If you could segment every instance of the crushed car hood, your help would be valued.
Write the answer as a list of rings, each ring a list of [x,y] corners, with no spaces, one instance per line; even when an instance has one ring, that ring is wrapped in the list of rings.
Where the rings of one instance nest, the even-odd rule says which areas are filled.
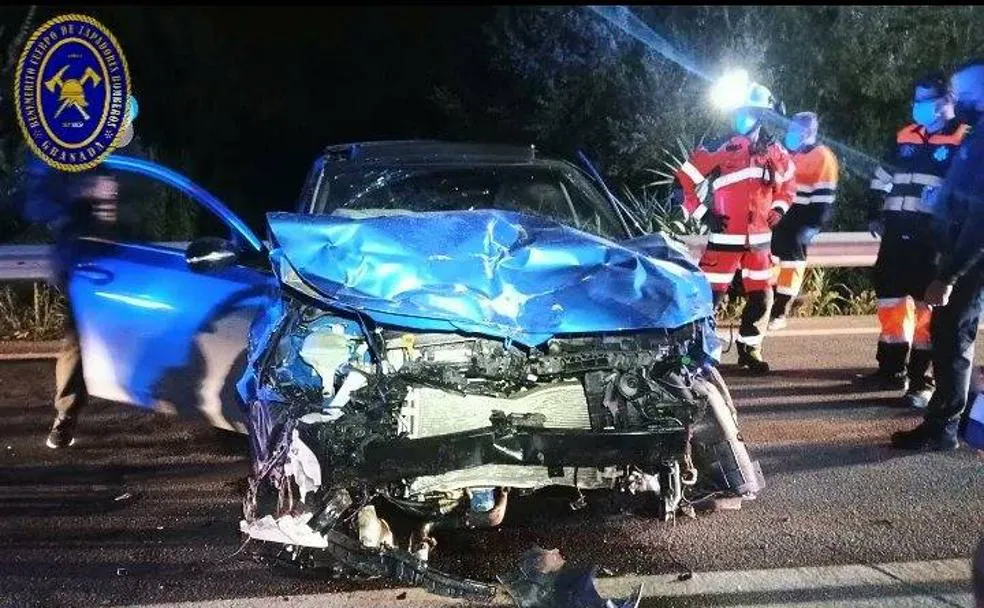
[[[557,335],[653,329],[672,329],[713,316],[709,283],[684,255],[651,256],[644,253],[671,252],[650,237],[645,243],[621,245],[541,217],[498,210],[471,210],[446,212],[390,212],[375,216],[268,214],[275,265],[286,263],[306,285],[343,309],[358,310],[378,323],[416,329],[459,331],[508,339],[534,347]]]

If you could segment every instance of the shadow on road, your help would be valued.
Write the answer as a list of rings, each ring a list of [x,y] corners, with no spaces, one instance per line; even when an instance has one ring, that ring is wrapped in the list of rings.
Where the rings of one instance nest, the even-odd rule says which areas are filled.
[[[753,456],[760,461],[765,476],[813,471],[838,467],[883,463],[909,454],[891,449],[886,441],[884,445],[873,444],[859,445],[855,443],[835,443],[831,444],[815,443],[807,445],[766,445],[752,446]]]

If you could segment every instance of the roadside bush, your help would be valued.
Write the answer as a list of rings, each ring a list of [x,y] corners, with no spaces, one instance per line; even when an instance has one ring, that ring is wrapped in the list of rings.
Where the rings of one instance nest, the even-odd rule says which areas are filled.
[[[41,282],[19,283],[0,286],[0,340],[52,340],[59,339],[63,336],[66,308],[66,302],[60,291],[53,287]]]

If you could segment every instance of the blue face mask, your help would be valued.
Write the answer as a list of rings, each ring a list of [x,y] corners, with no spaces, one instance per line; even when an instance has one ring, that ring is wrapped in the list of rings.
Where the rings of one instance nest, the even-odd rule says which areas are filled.
[[[936,105],[936,100],[914,102],[912,109],[912,118],[918,124],[928,129],[938,125],[939,120],[939,116]]]
[[[787,131],[784,140],[784,144],[787,150],[792,151],[797,151],[803,144],[803,140],[802,133],[797,130],[791,129]]]
[[[758,120],[747,111],[738,111],[735,115],[733,124],[735,131],[742,135],[746,135],[752,131],[758,124]]]

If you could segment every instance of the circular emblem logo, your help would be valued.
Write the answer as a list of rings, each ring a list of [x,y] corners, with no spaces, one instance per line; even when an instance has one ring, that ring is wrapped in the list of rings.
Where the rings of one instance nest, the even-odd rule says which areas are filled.
[[[117,40],[101,23],[85,15],[72,14],[57,17],[45,23],[31,35],[20,57],[14,81],[17,117],[28,145],[39,158],[56,169],[75,172],[94,168],[119,145],[128,120],[128,102],[130,95],[130,82],[127,64]]]
[[[935,151],[933,156],[936,161],[940,162],[944,162],[948,158],[949,154],[949,149],[944,146],[939,146]]]

